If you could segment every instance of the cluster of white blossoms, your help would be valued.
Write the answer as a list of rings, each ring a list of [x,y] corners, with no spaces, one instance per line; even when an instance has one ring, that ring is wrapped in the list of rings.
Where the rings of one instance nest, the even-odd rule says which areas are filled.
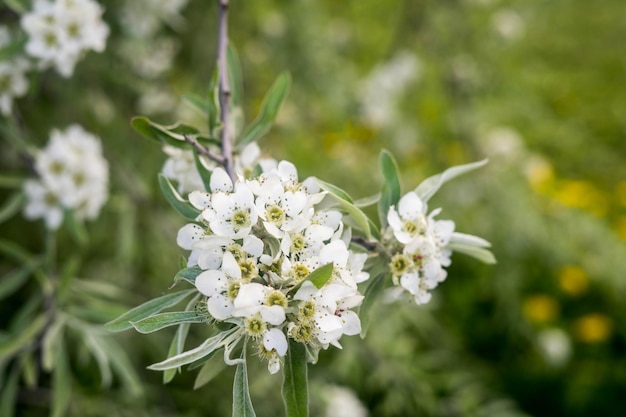
[[[29,62],[23,57],[17,56],[10,59],[0,60],[0,112],[5,115],[10,115],[14,98],[23,96],[28,91],[28,81],[26,74],[30,67]],[[7,27],[0,26],[0,51],[9,46],[12,41],[11,36]]]
[[[394,284],[400,288],[399,293],[407,291],[414,297],[416,304],[424,304],[431,300],[431,291],[447,277],[447,271],[443,268],[450,265],[452,250],[447,247],[454,233],[455,223],[450,220],[435,220],[435,216],[439,214],[442,209],[437,209],[427,214],[427,204],[420,199],[416,192],[409,192],[400,199],[397,207],[391,206],[388,212],[387,219],[392,236],[386,236],[391,242],[393,250],[390,266]]]
[[[106,39],[109,33],[109,29],[102,19],[103,9],[95,0],[35,0],[31,11],[23,15],[20,24],[29,37],[25,49],[26,53],[37,60],[40,68],[54,67],[63,77],[70,77],[73,73],[75,65],[85,52],[92,50],[100,53],[105,49]]]
[[[29,180],[24,183],[24,190],[28,201],[24,209],[25,216],[30,219],[44,218],[47,229],[56,230],[62,222],[65,210],[72,210],[77,219],[94,219],[99,213],[108,196],[108,164],[102,155],[101,145],[99,139],[78,125],[71,125],[65,131],[53,130],[49,142],[46,147],[38,152],[35,159],[35,168],[39,177],[37,180]]]
[[[211,192],[195,191],[189,194],[189,202],[201,212],[195,222],[183,226],[177,236],[178,246],[191,251],[187,267],[199,267],[202,271],[195,279],[196,288],[205,296],[208,312],[215,320],[236,323],[241,336],[253,340],[259,348],[260,356],[269,360],[269,372],[276,373],[280,368],[280,359],[287,351],[289,338],[306,345],[310,351],[316,352],[331,345],[341,347],[339,340],[342,335],[355,335],[361,331],[360,321],[356,313],[350,309],[359,305],[363,297],[357,290],[357,284],[368,279],[369,273],[362,271],[367,255],[348,250],[350,232],[344,226],[341,213],[319,205],[325,196],[313,177],[300,183],[295,165],[285,161],[271,163],[265,160],[262,174],[252,179],[239,178],[234,184],[222,168],[214,168],[210,180]],[[332,264],[332,274],[317,282],[310,274],[322,267],[329,271]]]

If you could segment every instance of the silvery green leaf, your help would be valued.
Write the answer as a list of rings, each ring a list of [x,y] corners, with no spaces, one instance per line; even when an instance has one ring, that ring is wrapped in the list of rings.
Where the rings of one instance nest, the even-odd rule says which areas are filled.
[[[197,209],[181,196],[173,186],[167,177],[162,174],[159,174],[158,179],[160,187],[166,199],[176,211],[188,220],[194,221],[201,212]]]
[[[384,181],[380,199],[378,205],[378,210],[381,228],[387,227],[387,212],[389,211],[389,207],[396,205],[400,198],[401,194],[401,189],[397,164],[392,155],[388,151],[384,150],[380,152],[379,165],[383,175]]]
[[[235,374],[233,386],[233,417],[255,417],[256,415],[250,397],[245,354],[246,350],[244,345],[241,360],[238,362]]]
[[[454,232],[450,240],[450,243],[466,245],[470,246],[483,247],[491,247],[491,243],[482,238],[472,235],[456,232]]]
[[[105,324],[104,327],[111,331],[122,331],[132,328],[132,324],[130,322],[138,321],[159,312],[166,308],[171,307],[177,304],[185,298],[196,292],[196,289],[190,289],[168,294],[148,301],[132,309],[115,319]]]
[[[486,159],[480,161],[468,164],[456,166],[449,168],[442,173],[430,177],[421,182],[415,190],[417,194],[425,203],[447,182],[461,175],[484,166],[489,161]]]
[[[206,340],[202,344],[195,348],[169,358],[161,362],[149,366],[148,369],[155,370],[165,370],[179,367],[191,363],[208,355],[214,351],[222,347],[224,339],[233,333],[233,330],[229,330],[220,333]]]
[[[455,243],[450,243],[447,247],[456,252],[460,252],[472,257],[482,262],[489,264],[494,264],[497,262],[495,257],[492,252],[485,248],[472,245],[463,244]]]
[[[182,312],[168,312],[156,314],[138,321],[131,321],[132,326],[139,332],[145,334],[151,333],[167,327],[184,323],[200,323],[208,321],[208,315],[193,311],[184,311]]]
[[[306,346],[290,338],[289,339],[289,347],[285,358],[283,370],[283,376],[282,395],[285,407],[287,417],[307,417],[309,412],[308,407],[308,386],[307,363]]]

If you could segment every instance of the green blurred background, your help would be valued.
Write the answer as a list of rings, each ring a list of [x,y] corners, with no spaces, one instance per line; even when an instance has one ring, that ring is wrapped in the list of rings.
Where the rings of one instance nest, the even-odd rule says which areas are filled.
[[[333,386],[349,387],[373,416],[620,416],[626,413],[622,398],[626,388],[625,266],[626,242],[626,10],[621,2],[570,0],[539,1],[469,0],[250,1],[232,0],[229,33],[242,61],[247,121],[252,120],[268,87],[281,71],[290,71],[294,83],[274,129],[260,144],[266,154],[296,163],[301,177],[313,175],[342,187],[357,199],[376,193],[383,182],[376,166],[379,150],[387,148],[398,158],[405,193],[427,177],[454,165],[490,158],[488,166],[443,187],[431,205],[444,208],[439,218],[455,220],[458,230],[491,240],[498,264],[490,267],[456,254],[448,276],[429,305],[380,304],[366,339],[343,338],[344,349],[321,352],[319,363],[310,369],[313,415],[326,415],[325,404]],[[68,80],[49,70],[33,77],[29,94],[16,102],[25,138],[31,146],[44,147],[51,129],[78,123],[101,137],[111,173],[110,198],[99,219],[88,224],[89,244],[79,247],[65,230],[59,235],[59,262],[80,257],[79,276],[88,281],[117,285],[117,309],[104,308],[92,319],[102,323],[131,307],[166,292],[184,254],[175,244],[176,231],[185,223],[160,196],[156,176],[166,158],[159,146],[142,138],[130,128],[130,118],[141,113],[163,123],[198,118],[179,98],[187,92],[205,96],[214,66],[217,12],[214,2],[191,0],[176,19],[161,20],[149,37],[134,33],[127,0],[102,1],[111,31],[104,54],[88,53]],[[98,367],[89,359],[74,363],[71,416],[222,416],[230,414],[232,370],[227,370],[208,385],[193,391],[194,371],[183,373],[164,386],[160,374],[144,368],[166,357],[171,332],[148,335],[129,332],[112,336],[124,345],[144,388],[138,395],[115,378],[111,387],[101,388]],[[258,415],[281,415],[280,376],[268,376],[263,364],[249,366],[252,396]],[[1,237],[36,253],[42,252],[43,224],[28,222],[20,214],[0,224]],[[48,382],[43,374],[37,387],[22,385],[17,416],[47,415]],[[37,293],[36,283],[28,283],[0,303],[1,329],[6,335],[19,307]],[[3,174],[27,176],[27,168],[14,146],[2,139],[0,159]],[[81,305],[96,302],[78,292],[71,309],[80,315]],[[17,17],[1,5],[0,23],[15,25]],[[203,339],[202,326],[193,329],[189,347]],[[7,273],[15,263],[2,257],[0,272]],[[80,357],[80,347],[70,345],[71,356]],[[0,189],[3,200],[12,191]]]

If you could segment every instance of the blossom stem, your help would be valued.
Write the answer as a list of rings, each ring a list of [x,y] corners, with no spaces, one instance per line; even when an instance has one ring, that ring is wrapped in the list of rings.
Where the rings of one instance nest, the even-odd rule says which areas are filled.
[[[198,153],[199,155],[203,155],[216,162],[223,165],[225,159],[223,156],[215,154],[208,148],[203,146],[196,140],[188,135],[184,134],[183,136],[186,142],[190,144]]]
[[[218,55],[217,62],[219,69],[219,99],[221,112],[222,134],[221,140],[222,144],[223,167],[234,183],[236,179],[234,174],[233,163],[233,157],[231,132],[229,118],[230,90],[228,76],[227,54],[228,40],[228,18],[229,0],[219,0],[218,47]]]

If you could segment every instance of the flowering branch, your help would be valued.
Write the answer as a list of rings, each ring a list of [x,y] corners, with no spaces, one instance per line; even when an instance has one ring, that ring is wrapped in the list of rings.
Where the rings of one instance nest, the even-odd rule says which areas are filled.
[[[235,176],[233,168],[233,157],[229,119],[229,104],[231,91],[229,85],[227,59],[228,31],[228,24],[227,20],[229,4],[229,0],[220,0],[218,32],[218,58],[217,58],[219,70],[219,99],[221,112],[222,134],[222,153],[223,159],[222,163],[226,172],[234,183],[235,181]]]

